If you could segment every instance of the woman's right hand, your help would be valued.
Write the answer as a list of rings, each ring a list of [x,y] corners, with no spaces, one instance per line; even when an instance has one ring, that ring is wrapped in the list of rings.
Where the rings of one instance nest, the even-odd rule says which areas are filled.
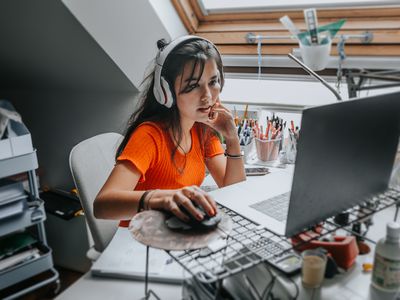
[[[191,219],[180,209],[183,207],[193,216],[200,221],[204,218],[202,213],[194,206],[201,206],[210,217],[215,216],[217,212],[217,207],[215,202],[210,195],[196,186],[190,186],[174,190],[155,190],[150,196],[148,200],[148,207],[151,209],[164,210],[172,213],[182,220],[187,222]]]
[[[224,136],[224,138],[229,140],[238,138],[236,126],[234,121],[234,117],[229,109],[221,104],[219,97],[216,102],[212,108],[209,119],[203,123],[213,128],[213,129],[217,131]]]

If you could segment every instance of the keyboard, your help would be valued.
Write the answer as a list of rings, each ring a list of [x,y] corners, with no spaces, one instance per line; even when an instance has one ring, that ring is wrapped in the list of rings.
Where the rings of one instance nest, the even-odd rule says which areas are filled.
[[[256,241],[246,245],[246,248],[242,248],[240,252],[250,256],[250,251],[256,255],[264,259],[271,265],[285,273],[290,274],[294,273],[300,270],[302,260],[300,255],[295,252],[287,242],[281,241],[274,241],[273,239],[266,237],[261,237]]]
[[[288,211],[290,192],[286,192],[288,193],[281,194],[263,201],[250,205],[250,206],[258,211],[263,213],[279,221],[283,221],[286,220],[287,215]]]
[[[264,258],[268,258],[272,256],[277,255],[281,253],[285,250],[286,250],[284,246],[281,244],[272,240],[272,239],[265,237],[260,237],[260,239],[252,243],[246,245],[246,247],[254,252],[256,252],[260,257]]]

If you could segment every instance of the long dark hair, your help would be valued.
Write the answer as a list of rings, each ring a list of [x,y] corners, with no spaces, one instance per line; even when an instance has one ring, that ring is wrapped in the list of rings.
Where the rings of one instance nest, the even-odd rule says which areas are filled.
[[[202,75],[206,61],[210,59],[214,59],[220,74],[220,81],[221,91],[224,84],[223,66],[220,55],[213,44],[205,40],[200,39],[198,40],[190,40],[186,43],[181,44],[171,51],[163,65],[162,74],[170,86],[174,101],[170,109],[157,102],[153,93],[154,81],[154,70],[146,77],[142,83],[145,87],[139,98],[138,107],[129,119],[127,128],[124,134],[124,138],[118,148],[116,154],[116,159],[119,157],[127,144],[132,134],[139,125],[147,121],[157,122],[162,124],[164,130],[171,130],[176,144],[179,145],[182,140],[182,129],[180,125],[180,117],[178,108],[176,102],[176,97],[174,88],[177,77],[182,74],[185,66],[192,62],[191,79],[196,78],[198,83]],[[167,44],[163,39],[157,42],[158,49],[164,48]],[[211,128],[201,123],[203,136]],[[176,145],[171,154],[171,159],[173,160],[178,147]],[[199,67],[199,74],[195,74],[196,67]],[[188,90],[188,86],[185,86],[182,91]]]

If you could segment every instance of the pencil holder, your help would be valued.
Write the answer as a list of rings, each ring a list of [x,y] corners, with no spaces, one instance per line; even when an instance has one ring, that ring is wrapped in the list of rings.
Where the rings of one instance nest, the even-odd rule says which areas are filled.
[[[257,156],[259,160],[264,161],[272,161],[277,159],[278,157],[279,151],[280,149],[281,139],[267,140],[255,139],[256,145]]]
[[[329,61],[331,49],[332,42],[329,36],[322,39],[321,44],[315,45],[306,45],[300,42],[299,45],[300,45],[301,55],[304,63],[314,71],[319,71],[324,69],[327,65]]]
[[[294,164],[297,152],[297,140],[294,138],[286,138],[283,143],[283,145],[282,149],[279,154],[279,158],[282,164]]]
[[[243,152],[244,156],[244,162],[246,163],[252,161],[254,158],[255,160],[256,154],[255,146],[254,137],[249,144],[245,145],[241,145],[240,147]]]

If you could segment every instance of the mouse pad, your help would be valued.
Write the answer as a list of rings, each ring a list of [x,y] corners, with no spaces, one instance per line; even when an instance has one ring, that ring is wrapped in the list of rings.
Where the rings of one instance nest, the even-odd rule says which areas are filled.
[[[144,211],[134,216],[130,222],[129,226],[129,230],[132,234],[133,238],[145,245],[164,250],[192,250],[206,247],[213,241],[217,239],[226,237],[230,232],[232,228],[232,221],[229,216],[221,212],[221,220],[217,227],[211,230],[207,231],[185,230],[187,231],[174,231],[168,228],[165,222],[167,216],[165,213],[158,211],[153,210],[149,211]]]

